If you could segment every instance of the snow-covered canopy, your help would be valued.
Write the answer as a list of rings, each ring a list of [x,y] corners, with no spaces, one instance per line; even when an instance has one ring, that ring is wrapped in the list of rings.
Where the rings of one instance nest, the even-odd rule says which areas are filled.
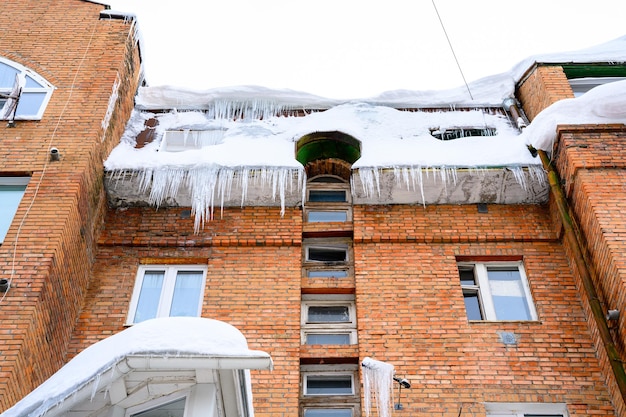
[[[121,332],[88,347],[69,362],[50,378],[11,408],[0,415],[4,417],[38,417],[70,400],[75,401],[84,393],[88,401],[100,388],[110,385],[113,379],[128,371],[128,361],[122,366],[121,362],[132,357],[142,357],[152,361],[154,367],[163,358],[173,369],[177,360],[183,362],[194,359],[194,366],[211,369],[268,369],[273,365],[268,353],[248,349],[246,339],[235,327],[223,322],[204,318],[188,317],[169,317],[149,320],[135,325]]]
[[[506,73],[484,78],[465,86],[445,91],[391,91],[369,99],[339,101],[290,90],[272,90],[262,87],[246,86],[196,91],[165,86],[140,88],[136,98],[136,107],[120,143],[105,162],[105,168],[115,180],[109,185],[128,180],[135,183],[139,199],[158,206],[164,204],[191,204],[196,220],[196,230],[213,215],[214,203],[232,205],[237,199],[229,196],[233,187],[240,191],[241,206],[247,203],[249,183],[256,182],[257,194],[271,194],[272,199],[279,198],[283,210],[287,200],[293,205],[304,186],[303,166],[296,158],[299,139],[316,132],[340,132],[357,140],[360,146],[360,158],[353,163],[353,184],[362,184],[363,196],[356,195],[353,186],[353,201],[360,204],[419,203],[471,203],[479,201],[501,203],[539,202],[546,195],[538,186],[528,195],[527,182],[543,182],[540,160],[529,153],[528,145],[551,152],[558,124],[603,123],[623,123],[626,97],[623,82],[616,82],[576,99],[566,100],[547,109],[522,133],[504,109],[514,97],[515,86],[536,63],[626,63],[626,36],[594,48],[528,58]],[[458,169],[511,171],[523,190],[510,199],[498,190],[493,198],[480,191],[471,199],[457,188],[458,198],[451,197],[447,184],[449,177],[456,181]],[[210,131],[215,134],[209,142],[192,139],[194,146],[171,149],[163,138],[171,131],[178,131],[185,138],[196,138],[194,131]],[[396,190],[387,190],[388,199],[372,198],[383,195],[381,184],[395,182],[418,191],[416,196],[398,198]],[[443,181],[425,193],[422,172],[439,171]],[[444,132],[469,129],[473,133],[451,140],[441,140]],[[147,129],[152,130],[152,143],[137,147],[137,137]],[[267,199],[259,198],[260,205],[268,203]],[[189,195],[186,200],[180,198],[181,192]],[[441,198],[443,188],[448,197]],[[489,188],[498,180],[492,179]],[[469,183],[461,187],[467,191]],[[285,192],[293,195],[286,199]]]

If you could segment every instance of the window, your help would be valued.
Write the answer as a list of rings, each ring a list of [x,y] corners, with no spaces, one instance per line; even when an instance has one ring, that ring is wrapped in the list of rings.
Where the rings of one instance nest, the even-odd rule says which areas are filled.
[[[321,245],[309,244],[305,244],[305,261],[308,262],[343,263],[347,262],[349,258],[349,252],[347,244],[333,244],[330,241],[329,244],[319,244]]]
[[[584,94],[593,88],[597,86],[613,82],[626,80],[626,77],[585,77],[581,78],[569,79],[568,81],[576,98]]]
[[[349,272],[348,269],[331,268],[327,269],[315,269],[311,268],[306,270],[306,276],[309,278],[345,278],[349,276]]]
[[[164,133],[160,148],[161,151],[175,152],[193,149],[199,149],[206,146],[216,145],[222,143],[226,130],[218,128],[217,129],[197,130],[169,130]]]
[[[303,417],[354,417],[359,415],[359,401],[360,395],[357,374],[357,365],[347,364],[339,364],[335,365],[301,365],[301,381],[302,391],[300,399]]]
[[[305,222],[344,222],[351,221],[351,212],[349,185],[342,180],[331,176],[319,176],[310,181],[307,186],[307,194],[304,215]]]
[[[469,320],[488,320],[492,321],[513,320],[536,320],[537,318],[526,277],[521,262],[509,263],[459,263],[458,268],[467,314]]]
[[[567,417],[566,405],[562,403],[486,403],[485,406],[487,417]]]
[[[41,119],[46,106],[51,96],[53,89],[52,85],[40,76],[19,64],[0,57],[0,119],[36,120]]]
[[[172,401],[152,408],[147,410],[134,413],[129,415],[131,417],[161,417],[165,416],[170,417],[184,417],[186,398],[184,397],[177,400]]]
[[[199,316],[204,292],[206,267],[200,266],[179,265],[173,266],[153,265],[140,267],[138,273],[129,311],[128,324],[137,323],[156,317],[179,316]]]
[[[0,177],[0,243],[2,243],[9,229],[25,191],[27,185],[29,181],[29,177]]]
[[[356,315],[353,295],[338,294],[314,295],[303,294],[302,299],[302,344],[328,344],[347,345],[356,343]]]

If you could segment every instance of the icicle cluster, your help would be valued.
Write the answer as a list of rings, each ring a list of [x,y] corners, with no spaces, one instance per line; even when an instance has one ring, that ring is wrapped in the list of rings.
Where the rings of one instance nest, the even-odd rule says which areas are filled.
[[[265,189],[269,189],[273,200],[280,199],[281,215],[285,212],[285,192],[300,191],[304,186],[306,181],[304,171],[291,168],[275,168],[269,167],[256,169],[250,168],[230,168],[215,166],[188,169],[167,167],[153,168],[147,168],[134,174],[138,175],[139,185],[139,193],[149,193],[148,200],[149,204],[159,207],[169,200],[175,198],[181,189],[187,189],[191,196],[191,210],[194,217],[194,229],[197,234],[204,226],[205,222],[214,218],[214,206],[218,203],[222,212],[225,200],[230,198],[233,185],[237,185],[241,190],[241,207],[245,203],[249,186]],[[113,178],[125,178],[128,173],[125,169],[113,173]]]
[[[393,365],[366,357],[362,362],[363,374],[364,402],[365,415],[369,417],[371,412],[372,404],[372,396],[374,397],[379,417],[388,417],[391,415],[392,401],[392,390],[394,370]]]
[[[403,183],[406,189],[412,191],[419,191],[425,205],[424,186],[424,173],[427,179],[432,175],[435,180],[440,180],[444,187],[451,182],[456,185],[458,177],[457,174],[459,168],[455,167],[433,167],[412,166],[408,167],[395,167],[391,168],[397,185]],[[390,168],[378,167],[371,167],[367,168],[359,168],[357,174],[362,185],[362,190],[365,196],[369,198],[376,196],[380,197],[380,173]],[[527,167],[515,166],[507,167],[513,174],[519,185],[526,191],[527,187],[526,175],[530,176],[531,179],[539,181],[546,181],[546,176],[542,167],[538,165]],[[485,173],[490,168],[471,167],[464,169],[477,174]],[[354,193],[355,188],[353,183],[352,189]]]
[[[281,115],[290,110],[291,108],[271,100],[252,99],[252,100],[237,101],[227,100],[216,100],[207,111],[206,114],[209,119],[223,119],[227,120],[250,119],[262,120]]]

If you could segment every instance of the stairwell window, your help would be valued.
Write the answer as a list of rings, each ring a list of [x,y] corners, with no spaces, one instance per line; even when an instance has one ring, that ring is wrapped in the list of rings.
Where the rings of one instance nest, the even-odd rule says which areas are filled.
[[[302,321],[301,325],[302,333],[302,344],[339,345],[344,345],[355,344],[357,339],[356,330],[356,311],[353,295],[337,294],[326,294],[322,295],[312,294],[304,294],[302,297]]]
[[[52,94],[53,86],[42,77],[31,70],[17,63],[4,58],[0,57],[0,119],[5,120],[40,120]]]
[[[25,192],[26,187],[29,181],[29,177],[0,177],[0,244],[3,242],[15,216],[16,212]]]
[[[334,365],[301,365],[301,381],[302,391],[300,400],[303,417],[354,417],[359,415],[359,400],[360,396],[356,365],[346,364],[338,364]]]
[[[561,403],[485,403],[486,416],[489,417],[566,417],[568,416],[565,404]]]
[[[510,320],[522,320],[526,321],[537,320],[537,315],[533,304],[527,279],[521,262],[506,263],[498,262],[490,262],[486,263],[459,263],[458,268],[467,314],[469,320],[503,321]]]
[[[350,199],[349,184],[342,182],[328,182],[335,177],[321,176],[313,180],[307,184],[307,194],[304,214],[306,222],[347,222],[352,220],[352,213]]]
[[[206,276],[206,267],[190,265],[146,265],[139,268],[128,315],[127,324],[135,324],[155,317],[194,316],[200,316]]]

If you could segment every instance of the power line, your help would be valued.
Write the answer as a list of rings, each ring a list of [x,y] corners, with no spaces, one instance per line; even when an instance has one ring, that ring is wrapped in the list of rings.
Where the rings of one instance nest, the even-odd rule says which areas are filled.
[[[431,0],[436,13],[443,31],[455,61],[468,92],[471,99],[474,99],[461,67],[454,50],[442,20],[435,3],[435,0]]]

